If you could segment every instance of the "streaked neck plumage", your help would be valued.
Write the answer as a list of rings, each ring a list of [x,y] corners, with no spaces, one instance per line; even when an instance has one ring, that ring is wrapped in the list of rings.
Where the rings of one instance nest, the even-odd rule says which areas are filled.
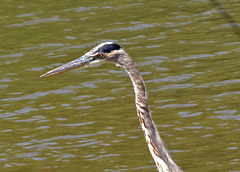
[[[169,153],[165,147],[163,140],[161,138],[153,121],[151,115],[148,105],[147,100],[147,96],[145,84],[141,76],[137,65],[132,59],[125,51],[124,53],[119,56],[116,61],[121,66],[122,66],[129,75],[133,85],[135,94],[135,100],[137,113],[139,118],[140,124],[144,133],[145,139],[146,141],[151,154],[160,172],[182,172],[182,170],[174,163],[169,154]]]

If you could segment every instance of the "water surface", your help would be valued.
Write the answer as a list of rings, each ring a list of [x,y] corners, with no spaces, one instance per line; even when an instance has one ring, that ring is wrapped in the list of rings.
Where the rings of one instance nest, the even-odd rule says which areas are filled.
[[[38,2],[20,1],[1,1],[0,54],[0,125],[0,159],[1,171],[105,171],[157,171],[144,140],[135,110],[133,89],[126,73],[112,64],[105,64],[96,68],[88,68],[73,71],[49,78],[39,78],[40,75],[83,54],[101,42],[112,41],[119,43],[133,58],[138,63],[148,89],[149,103],[155,123],[171,154],[176,163],[185,171],[227,171],[232,172],[240,171],[239,145],[240,121],[239,105],[240,95],[239,86],[240,82],[239,73],[240,64],[239,59],[240,44],[239,37],[231,26],[211,5],[208,1],[146,1],[142,0],[134,1],[57,1],[42,1]],[[238,24],[240,19],[239,6],[239,1],[224,1],[220,2]]]

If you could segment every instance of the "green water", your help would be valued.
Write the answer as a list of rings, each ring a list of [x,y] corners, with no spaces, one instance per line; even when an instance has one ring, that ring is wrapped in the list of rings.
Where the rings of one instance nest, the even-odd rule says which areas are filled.
[[[233,172],[240,171],[240,143],[239,134],[240,110],[239,106],[240,94],[239,86],[240,82],[239,73],[240,66],[239,55],[240,37],[221,15],[215,10],[208,1],[148,1],[144,0],[132,1],[72,1],[68,0],[52,1],[13,1],[5,0],[1,2],[0,14],[0,74],[0,171],[38,172],[67,171],[71,172],[80,171],[156,171],[155,165],[145,143],[135,110],[133,90],[129,78],[122,69],[110,64],[105,64],[96,68],[88,68],[73,71],[49,78],[39,78],[40,75],[55,67],[74,59],[80,56],[101,42],[112,41],[119,43],[132,57],[138,63],[148,89],[149,102],[153,118],[175,162],[185,171],[203,172],[226,171]],[[232,1],[222,0],[221,4],[239,24],[239,15],[240,0]]]

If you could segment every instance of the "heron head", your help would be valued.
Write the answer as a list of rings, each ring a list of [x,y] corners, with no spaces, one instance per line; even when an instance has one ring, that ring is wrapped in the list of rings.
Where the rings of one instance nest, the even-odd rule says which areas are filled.
[[[74,60],[56,68],[40,76],[41,77],[45,77],[58,74],[61,73],[66,72],[66,71],[78,68],[82,68],[88,66],[95,66],[104,62],[113,62],[117,63],[117,61],[118,57],[125,51],[117,44],[112,42],[106,42],[100,44],[89,51],[82,56]]]

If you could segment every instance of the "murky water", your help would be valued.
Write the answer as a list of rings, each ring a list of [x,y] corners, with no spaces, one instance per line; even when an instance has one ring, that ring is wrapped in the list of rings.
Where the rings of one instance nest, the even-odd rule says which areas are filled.
[[[185,171],[227,171],[232,172],[240,171],[240,126],[240,110],[239,106],[240,94],[239,86],[240,82],[239,40],[240,38],[208,1],[148,1],[144,0],[134,1],[42,1],[38,2],[20,1],[1,1],[0,54],[0,158],[1,171],[22,171],[26,172],[41,171],[156,171],[155,165],[148,150],[141,131],[135,110],[133,90],[129,78],[123,70],[110,64],[105,64],[99,67],[73,71],[53,77],[40,79],[40,75],[53,68],[78,57],[102,41],[114,41],[120,44],[138,63],[148,89],[149,102],[153,117],[160,133],[177,164]],[[240,0],[230,1],[224,0],[220,3],[232,16],[239,24],[240,12]]]

